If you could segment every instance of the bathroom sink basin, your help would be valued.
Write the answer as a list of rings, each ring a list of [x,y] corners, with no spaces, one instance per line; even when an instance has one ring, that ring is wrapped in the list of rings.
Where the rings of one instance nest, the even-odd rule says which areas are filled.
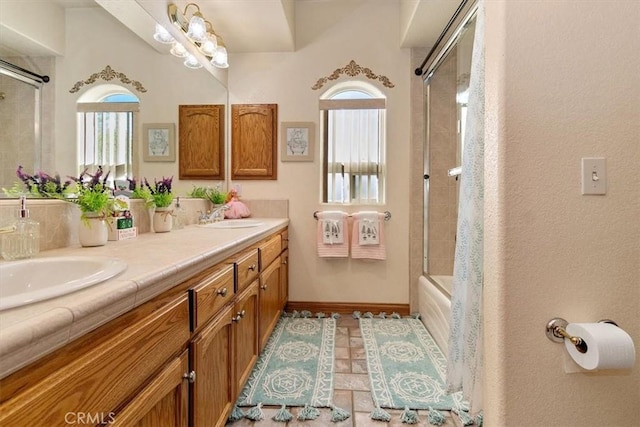
[[[0,263],[0,311],[68,294],[87,287],[95,285],[115,276],[125,270],[128,265],[122,260],[117,258],[84,256],[65,256],[63,257],[48,257]]]
[[[222,229],[245,228],[256,227],[264,224],[261,222],[256,220],[242,219],[230,219],[223,221],[200,225],[201,227],[208,228]]]

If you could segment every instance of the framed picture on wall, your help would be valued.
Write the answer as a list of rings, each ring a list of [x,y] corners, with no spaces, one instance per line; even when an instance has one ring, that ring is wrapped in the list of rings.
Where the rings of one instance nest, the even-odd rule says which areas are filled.
[[[143,160],[146,162],[173,162],[176,160],[175,137],[175,123],[148,123],[143,125]]]
[[[281,158],[283,162],[288,161],[314,161],[314,148],[315,126],[314,122],[281,122]]]

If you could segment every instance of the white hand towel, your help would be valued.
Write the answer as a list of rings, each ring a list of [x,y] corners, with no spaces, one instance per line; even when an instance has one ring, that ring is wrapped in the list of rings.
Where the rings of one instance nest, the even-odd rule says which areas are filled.
[[[338,211],[326,211],[317,213],[318,222],[317,227],[317,252],[319,257],[348,257],[349,249],[347,236],[347,223],[346,219],[348,215],[344,212]]]
[[[363,211],[352,215],[354,219],[351,243],[351,257],[355,259],[363,259],[386,260],[386,249],[383,225],[384,214],[371,211]]]

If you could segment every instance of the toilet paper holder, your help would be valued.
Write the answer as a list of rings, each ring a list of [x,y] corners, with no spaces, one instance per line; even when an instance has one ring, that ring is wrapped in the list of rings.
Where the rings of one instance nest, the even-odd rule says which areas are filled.
[[[562,343],[566,339],[570,340],[572,343],[580,353],[586,353],[588,349],[587,343],[580,337],[570,335],[566,330],[568,323],[564,318],[553,318],[546,324],[546,335],[552,342]],[[599,321],[599,323],[608,323],[617,326],[617,323],[609,319],[604,319]]]

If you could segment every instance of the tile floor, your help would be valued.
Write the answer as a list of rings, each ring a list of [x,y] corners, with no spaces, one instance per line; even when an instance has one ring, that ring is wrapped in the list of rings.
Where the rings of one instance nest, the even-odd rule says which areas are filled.
[[[348,316],[338,318],[336,336],[334,392],[334,405],[347,410],[352,414],[350,418],[342,422],[332,424],[330,410],[322,407],[320,417],[316,420],[300,422],[296,420],[298,408],[290,409],[295,419],[287,423],[275,422],[270,419],[280,407],[262,407],[266,419],[256,422],[245,419],[227,425],[231,427],[244,427],[252,425],[259,427],[322,427],[326,426],[345,427],[364,427],[407,426],[400,421],[401,410],[386,410],[393,416],[389,423],[372,420],[369,415],[373,408],[364,349],[358,321]],[[457,416],[446,413],[447,420],[444,427],[463,427]],[[426,419],[428,411],[418,411],[420,422],[413,426],[424,427],[430,426]]]

